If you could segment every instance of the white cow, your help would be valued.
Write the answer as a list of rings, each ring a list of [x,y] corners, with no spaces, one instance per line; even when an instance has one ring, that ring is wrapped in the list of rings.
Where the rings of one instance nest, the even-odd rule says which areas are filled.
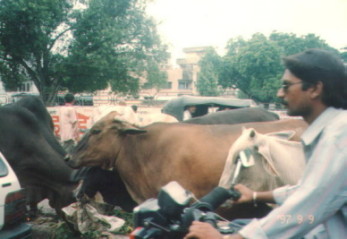
[[[146,126],[155,122],[165,122],[169,123],[178,122],[178,120],[174,117],[168,114],[157,112],[158,113],[154,113],[142,114],[139,118],[139,120],[138,125],[142,127]]]
[[[243,162],[243,166],[241,166],[240,172],[235,183],[242,183],[257,191],[271,190],[278,187],[288,184],[295,184],[299,179],[304,171],[305,163],[305,159],[301,143],[297,141],[292,141],[288,140],[296,133],[294,131],[290,131],[267,134],[260,134],[251,128],[249,129],[244,129],[241,135],[230,148],[229,152],[222,175],[220,179],[219,186],[230,188],[235,170],[237,165],[236,161],[240,152],[246,149],[251,149],[251,157],[249,158],[250,162]],[[252,166],[246,165],[248,164],[255,164]]]
[[[95,123],[100,119],[107,115],[111,112],[118,112],[116,119],[122,120],[128,122],[132,124],[138,125],[139,120],[137,115],[130,106],[116,105],[103,105],[96,108],[95,109],[93,115],[93,123]]]

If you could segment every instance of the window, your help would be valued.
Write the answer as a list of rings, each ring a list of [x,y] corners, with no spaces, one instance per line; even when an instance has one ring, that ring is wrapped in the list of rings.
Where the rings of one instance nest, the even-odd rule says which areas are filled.
[[[18,91],[25,92],[30,92],[33,85],[33,82],[26,82],[22,83],[18,89]]]
[[[193,81],[188,80],[190,81],[186,80],[179,80],[178,90],[179,89],[191,89],[191,82]]]

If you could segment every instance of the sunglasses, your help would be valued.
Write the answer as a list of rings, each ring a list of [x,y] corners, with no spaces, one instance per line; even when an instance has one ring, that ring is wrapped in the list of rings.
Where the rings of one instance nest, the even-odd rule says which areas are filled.
[[[291,86],[298,84],[302,84],[304,82],[296,82],[292,83],[288,82],[284,82],[281,86],[281,90],[282,88],[284,92],[287,92]]]

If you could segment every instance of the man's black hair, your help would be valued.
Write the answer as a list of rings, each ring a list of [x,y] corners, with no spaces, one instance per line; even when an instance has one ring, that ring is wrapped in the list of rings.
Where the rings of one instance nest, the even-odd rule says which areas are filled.
[[[72,103],[73,102],[75,98],[73,94],[69,93],[67,93],[64,97],[65,102],[68,103]]]
[[[347,68],[344,64],[341,58],[331,52],[320,49],[309,49],[303,52],[283,58],[285,67],[294,75],[299,78],[304,82],[303,87],[304,90],[311,86],[321,82],[323,83],[323,91],[322,100],[324,104],[338,108],[342,108],[347,109]]]
[[[137,113],[138,106],[136,105],[132,105],[131,107],[135,113],[136,111]]]

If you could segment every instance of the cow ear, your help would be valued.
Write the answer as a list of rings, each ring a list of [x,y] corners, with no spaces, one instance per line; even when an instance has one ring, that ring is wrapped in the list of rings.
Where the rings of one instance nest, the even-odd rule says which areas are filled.
[[[148,131],[144,130],[135,128],[127,128],[123,129],[120,129],[120,133],[124,135],[128,134],[133,135],[146,133]]]

